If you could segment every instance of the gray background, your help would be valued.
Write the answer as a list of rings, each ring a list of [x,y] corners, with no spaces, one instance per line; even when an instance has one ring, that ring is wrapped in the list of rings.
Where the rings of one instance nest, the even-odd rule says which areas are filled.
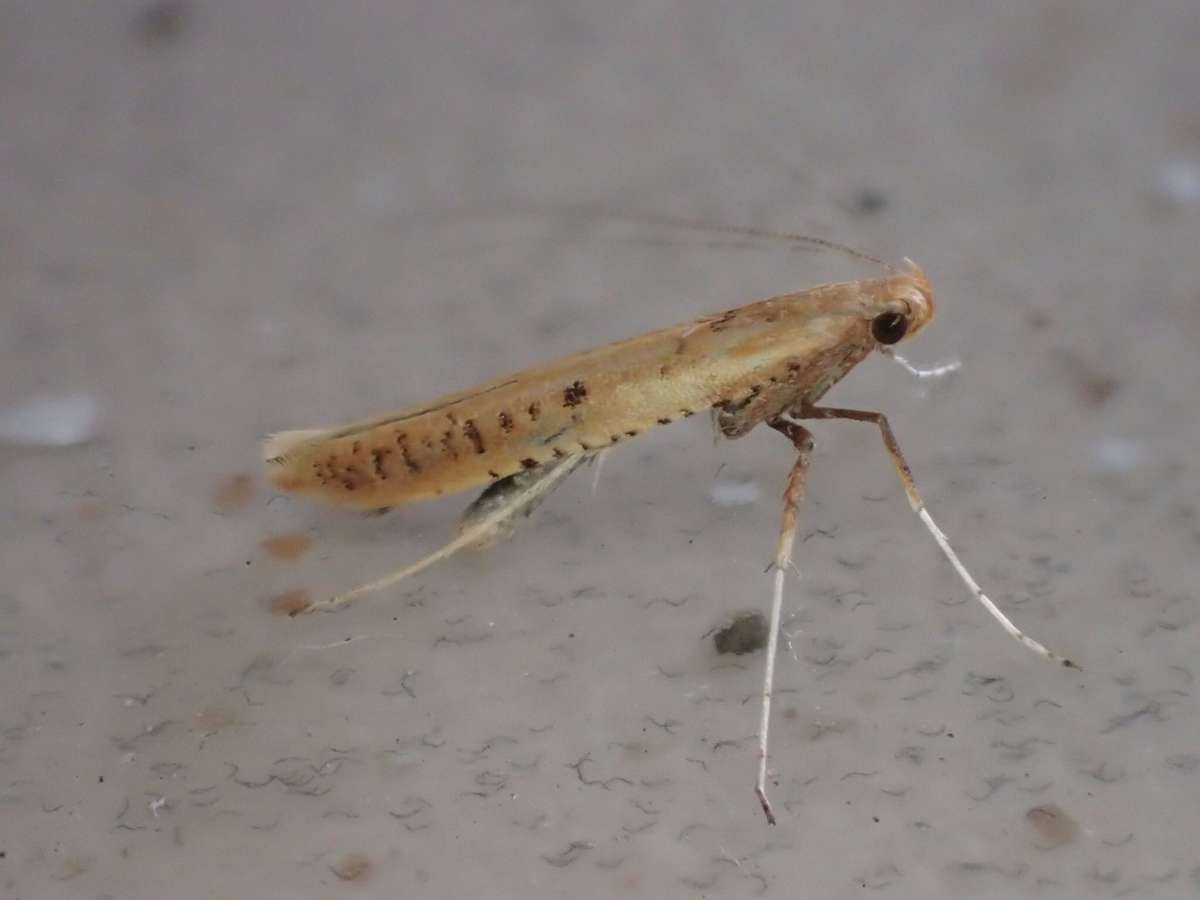
[[[46,394],[87,390],[103,407],[98,437],[77,449],[0,448],[0,894],[16,898],[769,896],[854,897],[1183,897],[1200,895],[1200,739],[1195,708],[1200,187],[1200,17],[1193,2],[464,4],[193,1],[150,11],[141,3],[6,2],[0,11],[0,408]],[[293,620],[270,612],[271,598],[291,589],[322,597],[418,557],[447,535],[466,496],[369,519],[274,495],[257,478],[261,434],[369,416],[593,344],[864,270],[778,246],[551,216],[545,208],[577,205],[809,231],[924,264],[939,294],[939,320],[906,351],[920,363],[961,357],[964,370],[933,387],[876,358],[853,373],[830,400],[888,411],[934,512],[986,587],[1032,634],[1083,662],[1082,675],[1040,664],[986,620],[910,513],[875,433],[852,423],[821,423],[797,557],[804,579],[789,582],[772,757],[781,824],[768,829],[752,796],[761,655],[719,658],[703,635],[733,609],[767,608],[780,490],[792,452],[771,432],[715,446],[701,417],[638,440],[610,457],[594,498],[579,474],[507,546],[447,563],[396,591],[337,614]],[[276,560],[259,542],[298,531],[313,542],[297,560]],[[756,485],[758,502],[730,508],[709,499],[719,482]],[[255,475],[241,498],[227,479]]]

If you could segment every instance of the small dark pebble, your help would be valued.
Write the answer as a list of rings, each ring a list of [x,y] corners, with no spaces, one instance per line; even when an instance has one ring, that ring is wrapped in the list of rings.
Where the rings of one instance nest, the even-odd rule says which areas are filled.
[[[863,188],[854,196],[853,207],[855,212],[866,215],[875,214],[883,211],[888,206],[888,197],[883,191],[875,188]]]
[[[714,645],[718,653],[740,655],[753,652],[765,647],[769,633],[765,616],[759,611],[736,613],[730,624],[716,631],[713,637]]]
[[[138,13],[135,23],[135,31],[144,46],[152,48],[166,45],[179,41],[186,29],[190,15],[189,5],[183,0],[158,0],[149,4]]]

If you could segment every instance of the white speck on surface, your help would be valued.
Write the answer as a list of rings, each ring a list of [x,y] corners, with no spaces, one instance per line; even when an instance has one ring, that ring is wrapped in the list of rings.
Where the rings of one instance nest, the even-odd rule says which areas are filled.
[[[1200,204],[1200,161],[1190,160],[1174,160],[1163,165],[1158,175],[1158,188],[1166,198],[1179,205],[1193,205]]]
[[[1131,471],[1146,462],[1148,454],[1143,443],[1122,437],[1108,436],[1097,441],[1092,450],[1093,465],[1100,471],[1123,473]]]
[[[285,349],[287,345],[287,336],[286,329],[279,319],[272,316],[263,315],[256,318],[253,324],[254,332],[265,350],[274,351]]]
[[[378,758],[380,764],[384,771],[390,772],[399,771],[422,761],[423,757],[419,752],[410,750],[389,750],[380,754]]]
[[[389,172],[377,172],[360,179],[355,186],[355,200],[363,209],[373,212],[383,212],[393,208],[399,203],[400,197],[399,185],[394,175]]]
[[[714,482],[709,492],[709,498],[717,507],[728,508],[750,505],[758,501],[761,492],[757,482],[750,480],[732,480],[726,479]]]
[[[85,443],[95,436],[99,418],[99,404],[91,394],[77,393],[31,399],[24,403],[0,409],[0,442],[28,446],[66,447]]]

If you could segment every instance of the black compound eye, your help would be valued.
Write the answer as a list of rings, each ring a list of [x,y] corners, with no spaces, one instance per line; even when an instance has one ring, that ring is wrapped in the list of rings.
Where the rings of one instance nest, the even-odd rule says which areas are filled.
[[[898,343],[905,335],[908,328],[908,321],[903,315],[896,313],[885,313],[876,317],[872,323],[872,335],[878,343],[888,345]]]

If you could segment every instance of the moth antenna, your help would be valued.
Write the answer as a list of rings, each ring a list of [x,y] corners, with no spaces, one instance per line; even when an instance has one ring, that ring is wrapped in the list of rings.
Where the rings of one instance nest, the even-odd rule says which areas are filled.
[[[651,226],[667,227],[716,234],[733,235],[778,241],[801,247],[839,252],[849,257],[881,267],[890,273],[894,273],[897,268],[878,257],[861,250],[839,242],[819,237],[759,227],[716,224],[667,215],[617,212],[579,207],[548,208],[509,206],[502,211],[526,215],[567,217],[588,220],[604,220]]]
[[[880,258],[848,245],[828,239],[796,233],[757,227],[707,223],[664,215],[646,214],[600,213],[602,217],[639,224],[652,225],[719,234],[729,234],[764,239],[774,240],[815,249],[836,251],[852,258],[882,267],[889,272],[895,272],[895,267]]]

